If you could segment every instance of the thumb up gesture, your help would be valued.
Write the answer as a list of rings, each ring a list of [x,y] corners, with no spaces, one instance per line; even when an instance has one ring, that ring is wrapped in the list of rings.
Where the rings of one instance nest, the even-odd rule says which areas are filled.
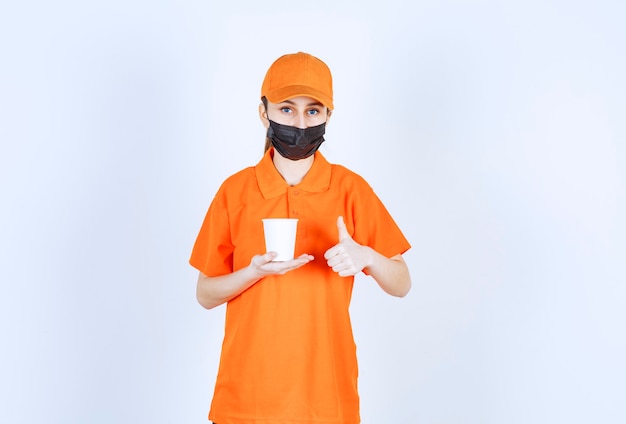
[[[341,277],[353,276],[359,273],[371,263],[371,249],[355,242],[350,235],[347,230],[343,217],[339,215],[337,223],[339,243],[326,251],[324,256],[327,261],[328,266]]]

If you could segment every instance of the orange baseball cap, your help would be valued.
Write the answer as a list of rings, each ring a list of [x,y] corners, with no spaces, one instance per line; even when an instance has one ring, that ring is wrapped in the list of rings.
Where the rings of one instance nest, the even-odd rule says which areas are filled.
[[[330,70],[324,62],[308,53],[299,52],[297,53],[283,55],[274,62],[267,71],[261,90],[261,97],[266,97],[271,103],[277,103],[298,96],[307,96],[318,100],[330,110],[334,110],[333,101],[332,78]]]

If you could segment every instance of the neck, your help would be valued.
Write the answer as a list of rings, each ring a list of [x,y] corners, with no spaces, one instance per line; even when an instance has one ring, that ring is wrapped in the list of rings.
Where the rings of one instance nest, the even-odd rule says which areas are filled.
[[[304,159],[298,160],[296,161],[284,158],[278,152],[274,151],[273,154],[273,163],[277,170],[289,185],[292,186],[299,184],[311,168],[314,161],[314,154]]]

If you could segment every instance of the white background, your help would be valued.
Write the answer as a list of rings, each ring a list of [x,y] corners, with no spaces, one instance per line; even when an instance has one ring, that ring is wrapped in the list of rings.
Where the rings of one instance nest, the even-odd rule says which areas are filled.
[[[481,0],[351,2],[211,1],[110,1],[4,2],[0,9],[0,282],[0,423],[205,423],[219,357],[224,307],[206,312],[195,301],[196,271],[186,263],[206,209],[223,178],[260,160],[265,133],[256,114],[262,77],[273,60],[284,53],[307,51],[325,60],[335,78],[335,110],[322,151],[330,159],[363,174],[386,204],[414,247],[406,254],[415,286],[405,299],[389,298],[369,278],[358,278],[351,311],[359,352],[363,423],[508,423],[626,423],[626,285],[626,42],[624,3],[619,1]]]

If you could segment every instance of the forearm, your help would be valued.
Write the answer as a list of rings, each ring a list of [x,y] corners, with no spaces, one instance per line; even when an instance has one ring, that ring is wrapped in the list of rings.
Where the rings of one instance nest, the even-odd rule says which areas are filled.
[[[391,295],[399,297],[404,297],[409,291],[411,287],[411,281],[408,267],[401,255],[397,255],[391,258],[387,258],[368,247],[364,247],[369,250],[370,259],[367,266],[363,269],[368,272],[385,292]]]
[[[196,294],[198,302],[206,309],[211,309],[224,303],[237,296],[257,282],[262,277],[254,274],[253,270],[248,266],[232,273],[220,276],[212,277],[207,276],[200,272],[198,278]]]
[[[284,274],[305,265],[314,259],[311,255],[303,254],[296,258],[287,261],[273,262],[273,260],[276,256],[276,252],[269,252],[262,255],[255,255],[248,266],[232,273],[220,276],[210,277],[200,273],[197,284],[197,290],[196,294],[198,302],[205,308],[210,309],[229,301],[249,288],[264,277],[270,275],[277,275]]]

